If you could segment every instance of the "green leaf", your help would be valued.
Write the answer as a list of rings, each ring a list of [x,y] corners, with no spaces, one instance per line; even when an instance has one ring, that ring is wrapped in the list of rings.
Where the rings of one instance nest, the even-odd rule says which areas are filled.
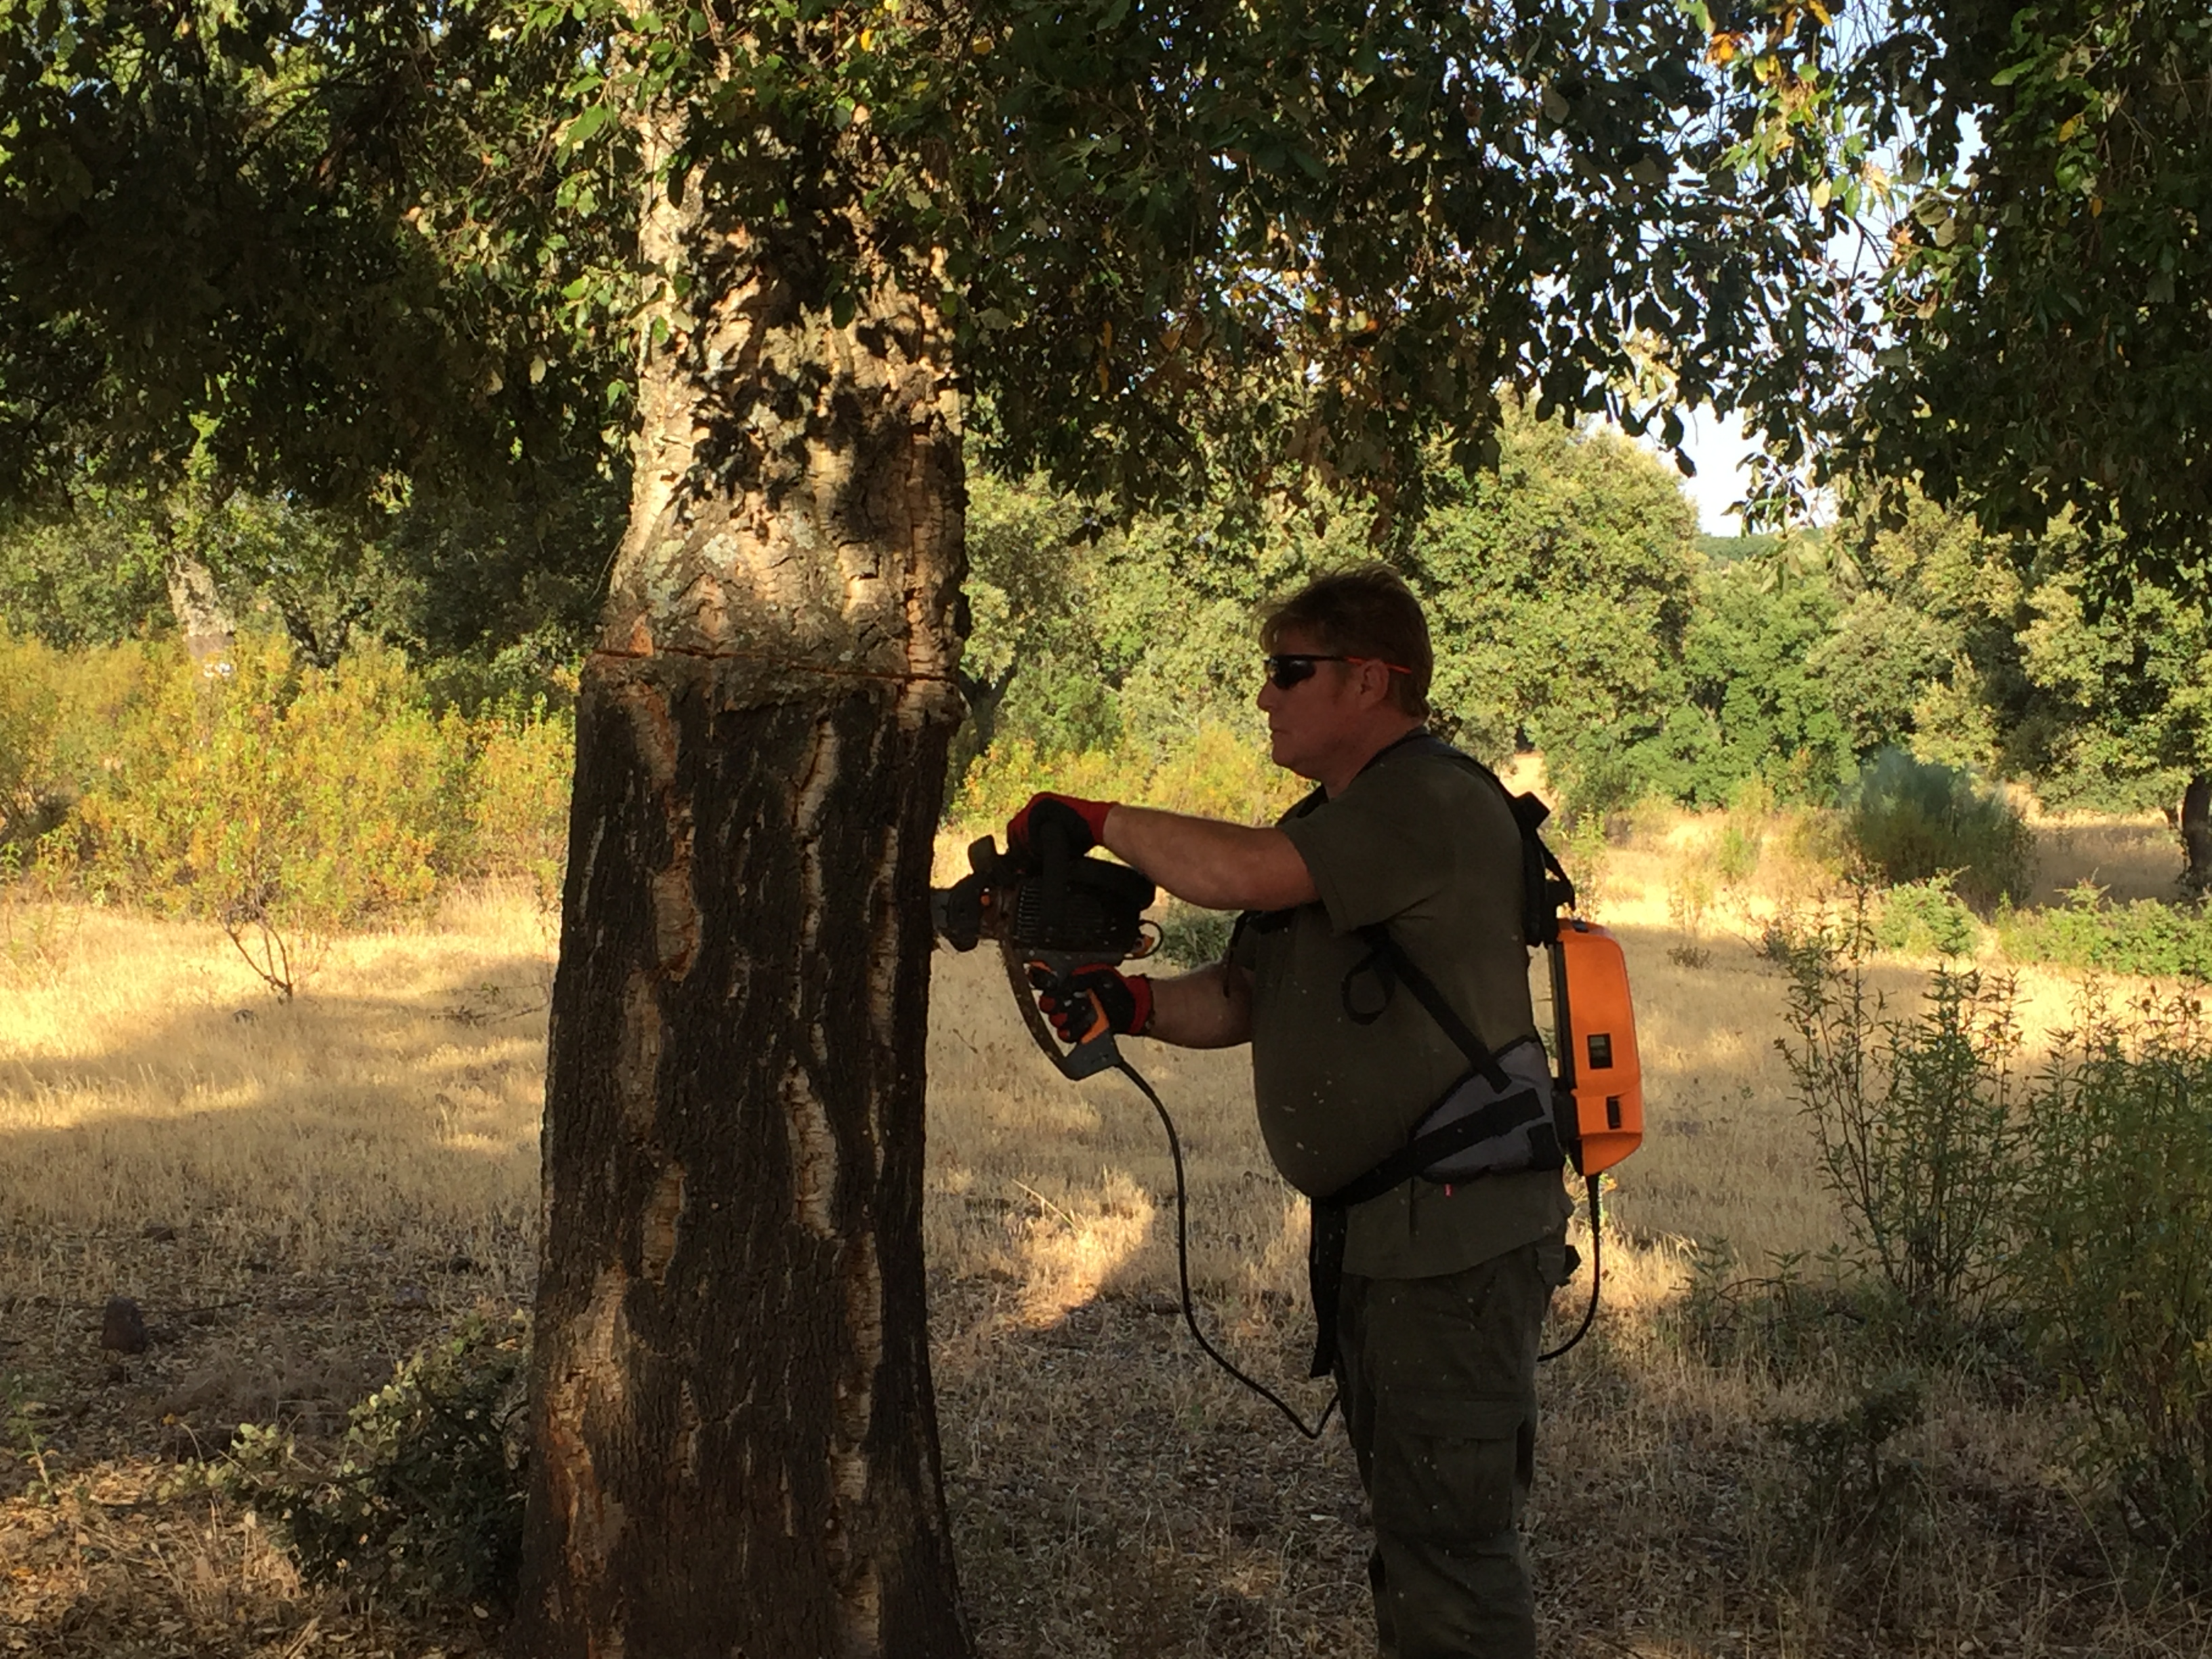
[[[581,149],[613,120],[617,112],[611,104],[602,103],[588,106],[570,122],[562,133],[561,143],[564,153],[573,153]]]

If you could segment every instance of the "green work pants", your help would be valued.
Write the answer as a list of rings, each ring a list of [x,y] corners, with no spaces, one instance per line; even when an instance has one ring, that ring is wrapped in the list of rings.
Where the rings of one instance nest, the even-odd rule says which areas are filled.
[[[1534,1379],[1540,1332],[1551,1293],[1564,1276],[1564,1235],[1522,1247],[1454,1274],[1410,1279],[1342,1277],[1336,1369],[1346,1426],[1371,1510],[1376,1540],[1368,1563],[1382,1659],[1534,1659],[1532,1583],[1519,1527],[1531,1485],[1536,1422]]]

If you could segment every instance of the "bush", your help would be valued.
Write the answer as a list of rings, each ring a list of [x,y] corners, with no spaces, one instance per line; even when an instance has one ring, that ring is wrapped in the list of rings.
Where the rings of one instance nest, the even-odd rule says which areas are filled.
[[[1969,774],[1888,749],[1870,762],[1860,776],[1846,820],[1849,837],[1865,866],[1893,885],[1923,883],[1941,876],[1952,877],[1953,890],[1970,905],[1983,908],[2027,892],[2033,863],[2033,836],[2020,816],[2001,795],[1978,788]]]
[[[1710,962],[1710,951],[1698,943],[1717,896],[1716,860],[1713,848],[1702,843],[1692,846],[1670,862],[1668,875],[1668,905],[1669,920],[1674,927],[1686,937],[1668,949],[1669,959],[1684,967],[1702,968]]]
[[[298,975],[297,950],[336,931],[422,909],[444,879],[460,875],[517,876],[532,883],[547,909],[558,906],[574,756],[574,714],[567,706],[507,696],[474,715],[431,712],[433,676],[416,673],[397,653],[372,645],[327,672],[298,666],[288,645],[271,636],[242,638],[221,674],[208,673],[173,649],[134,644],[64,653],[0,635],[0,846],[13,872],[36,869],[46,888],[66,878],[97,901],[113,899],[222,921],[279,990]]]
[[[2133,975],[2212,981],[2212,914],[2141,899],[2121,908],[2106,905],[2104,890],[2086,881],[2068,891],[2059,908],[2018,912],[2001,908],[1995,922],[2001,946],[2012,959]]]
[[[2196,1589],[2212,1589],[2212,1273],[2208,1275],[2206,1240],[2212,1237],[2212,1034],[2197,1000],[2143,1001],[2121,1012],[2093,991],[2087,996],[2075,1031],[2061,1035],[2030,1105],[2031,1172],[2024,1196],[2025,1243],[2012,1269],[2031,1333],[2094,1426],[2075,1449],[2083,1472],[2111,1481],[2130,1529]]]
[[[1028,738],[1001,739],[973,763],[948,811],[948,819],[977,834],[999,829],[1036,791],[1047,790],[1085,798],[1121,801],[1244,823],[1271,823],[1307,793],[1311,786],[1273,764],[1263,746],[1233,728],[1209,722],[1164,759],[1157,759],[1139,745],[1126,742],[1111,750],[1043,754]]]
[[[1867,1282],[1837,1246],[1819,1261],[1820,1277],[1808,1277],[1806,1252],[1769,1253],[1765,1273],[1749,1273],[1728,1240],[1716,1239],[1690,1245],[1690,1281],[1672,1319],[1687,1349],[1712,1366],[1755,1365],[1776,1382],[1832,1364],[1838,1348],[1868,1322],[1863,1305]]]
[[[1875,928],[1875,942],[1883,949],[1917,955],[1961,956],[1973,953],[1980,933],[1972,913],[1951,890],[1951,877],[1948,874],[1892,888],[1881,896],[1879,918]]]
[[[152,684],[114,734],[111,766],[79,809],[90,845],[88,878],[98,889],[156,908],[263,927],[281,934],[314,935],[422,906],[465,854],[467,729],[458,715],[432,718],[398,654],[376,647],[349,658],[338,671],[298,670],[281,641],[242,639],[230,656],[234,672],[218,679],[180,661]]]
[[[66,804],[56,774],[54,750],[61,701],[43,659],[53,654],[40,647],[0,641],[0,846],[34,840],[52,827]]]
[[[1888,1018],[1863,981],[1863,959],[1870,933],[1863,903],[1839,940],[1820,938],[1794,953],[1790,1018],[1796,1040],[1780,1042],[1801,1105],[1814,1124],[1826,1181],[1842,1203],[1849,1228],[1861,1251],[1914,1313],[1966,1323],[1998,1289],[2015,1195],[2021,1179],[2021,1132],[2012,1109],[2008,1066],[2021,1044],[2009,981],[1939,970],[1931,979],[1923,1010],[1911,1019]]]
[[[471,867],[480,873],[522,878],[532,884],[542,908],[551,910],[560,903],[566,856],[575,738],[573,714],[548,711],[541,698],[526,712],[489,715],[477,725],[469,810]]]
[[[1870,1553],[1887,1558],[1926,1526],[1929,1516],[1927,1485],[1917,1461],[1893,1455],[1888,1445],[1902,1431],[1919,1427],[1927,1414],[1923,1389],[1916,1375],[1905,1370],[1872,1382],[1843,1410],[1823,1414],[1783,1418],[1776,1424],[1781,1438],[1790,1449],[1786,1479],[1765,1496],[1778,1523],[1778,1553],[1784,1565],[1800,1569]]]
[[[116,731],[158,671],[155,654],[137,644],[64,653],[35,641],[13,640],[0,634],[0,845],[27,844],[55,830],[102,770]]]
[[[293,1441],[271,1428],[241,1428],[228,1468],[211,1475],[215,1484],[243,1497],[270,1518],[309,1578],[420,1607],[436,1601],[487,1601],[511,1607],[519,1572],[526,1471],[520,1431],[529,1344],[520,1316],[502,1330],[473,1318],[452,1339],[420,1352],[399,1366],[390,1382],[353,1408],[337,1462],[320,1472],[305,1466]]]

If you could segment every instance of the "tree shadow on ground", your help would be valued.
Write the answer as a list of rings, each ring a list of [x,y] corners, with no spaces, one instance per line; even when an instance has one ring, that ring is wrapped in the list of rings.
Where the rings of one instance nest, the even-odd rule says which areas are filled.
[[[534,1275],[538,1096],[544,1016],[526,1006],[537,964],[520,956],[436,981],[416,996],[330,995],[255,1009],[247,1021],[221,1007],[178,1008],[105,1050],[12,1057],[0,1066],[0,1366],[53,1475],[105,1458],[219,1453],[239,1422],[278,1422],[312,1437],[335,1433],[353,1401],[380,1384],[397,1359],[470,1308],[520,1306]],[[146,1327],[143,1346],[102,1346],[105,1307],[113,1297],[134,1301]],[[0,1470],[0,1497],[26,1484],[25,1460],[11,1457]]]

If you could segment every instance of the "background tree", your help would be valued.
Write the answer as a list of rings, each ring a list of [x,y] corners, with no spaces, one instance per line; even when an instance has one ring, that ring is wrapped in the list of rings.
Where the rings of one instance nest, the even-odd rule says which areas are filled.
[[[2163,811],[2179,830],[2185,793],[2212,769],[2207,708],[2212,708],[2212,628],[2203,598],[2136,572],[2124,592],[2110,586],[2110,573],[2127,565],[2115,532],[2087,530],[2063,516],[2036,537],[1987,535],[1968,513],[1944,509],[1909,488],[1869,503],[1838,528],[1838,541],[1857,548],[1867,585],[1808,663],[1828,680],[1838,712],[1855,711],[1863,744],[1876,732],[1928,758],[2029,782],[2046,805],[2120,811]],[[2208,849],[2185,844],[2184,888],[2197,888]]]
[[[1042,752],[1178,750],[1208,724],[1256,734],[1255,636],[1266,605],[1322,568],[1384,554],[1401,567],[1427,604],[1438,661],[1433,720],[1438,729],[1493,763],[1535,743],[1575,805],[1600,811],[1658,787],[1646,746],[1685,696],[1680,655],[1695,583],[1694,513],[1671,469],[1613,433],[1578,434],[1560,418],[1540,422],[1509,399],[1498,432],[1498,468],[1469,475],[1433,453],[1420,486],[1429,514],[1378,550],[1359,507],[1317,486],[1242,521],[1218,500],[1185,514],[1138,514],[1118,525],[1085,517],[1073,500],[979,478],[971,491],[970,544],[977,568],[968,583],[976,619],[964,660],[1004,665],[1010,688],[991,710],[995,728]],[[955,750],[988,746],[979,735]]]
[[[1662,728],[1684,695],[1682,654],[1696,574],[1695,514],[1670,469],[1616,434],[1574,433],[1561,423],[1509,417],[1496,473],[1464,476],[1413,536],[1408,556],[1441,647],[1434,701],[1444,722],[1472,752],[1495,763],[1530,744],[1543,750],[1553,781],[1577,808],[1604,811],[1666,785]]]
[[[1843,606],[1826,573],[1775,586],[1756,564],[1743,562],[1707,571],[1700,585],[1695,619],[1684,644],[1685,668],[1692,705],[1705,717],[1705,731],[1677,744],[1691,798],[1705,802],[1726,801],[1744,782],[1764,776],[1785,801],[1826,803],[1855,771],[1853,741],[1827,686],[1814,669],[1814,659],[1829,640]]]
[[[1752,374],[1778,461],[1818,456],[1817,471],[1904,489],[1969,510],[1990,532],[2037,538],[2063,522],[2086,536],[2074,591],[2087,625],[2151,619],[2133,598],[2142,581],[2178,595],[2204,588],[2212,564],[2212,313],[2201,301],[2212,285],[2212,23],[2191,0],[2068,0],[2027,9],[1901,0],[1835,11],[1760,2],[1717,27],[1715,52],[1765,116],[1747,151],[1782,156],[1838,235],[1855,220],[1887,250],[1881,258],[1838,261],[1802,301],[1802,346]],[[2212,881],[2212,776],[2191,760],[2176,802],[2192,884]],[[2202,753],[2197,739],[2165,753]]]
[[[548,1079],[546,1228],[533,1367],[533,1476],[518,1641],[524,1649],[957,1653],[964,1648],[938,1484],[918,1246],[929,853],[956,695],[967,422],[1004,470],[1140,504],[1311,468],[1412,517],[1432,439],[1466,465],[1492,458],[1500,383],[1525,384],[1539,411],[1604,408],[1676,437],[1674,415],[1628,392],[1661,338],[1673,385],[1693,401],[1785,306],[1798,247],[1785,198],[1709,188],[1723,143],[1681,16],[1663,4],[1339,13],[1226,5],[726,6],[284,5],[140,14],[50,2],[4,13],[0,438],[13,476],[35,486],[94,454],[112,471],[172,476],[193,441],[226,482],[333,502],[410,481],[505,477],[604,428],[607,320],[637,325],[629,522],[580,694],[573,837]]]
[[[2061,556],[2026,601],[2033,617],[2021,635],[2022,666],[2028,689],[2009,737],[2014,761],[2036,771],[2051,803],[2133,810],[2162,807],[2184,834],[2185,886],[2201,892],[2212,875],[2212,825],[2203,795],[2212,775],[2212,612],[2202,590],[2185,593],[2140,580],[2124,600],[2112,599],[2094,611],[2084,604],[2080,574]]]
[[[966,526],[969,571],[964,591],[969,606],[968,641],[956,673],[967,714],[952,753],[955,771],[989,747],[996,733],[999,712],[1018,676],[1049,673],[1060,667],[1080,675],[1085,644],[1095,645],[1085,613],[1098,584],[1085,578],[1096,567],[1096,544],[1104,526],[1077,501],[1038,481],[1024,487],[982,473],[971,479]],[[1099,686],[1098,664],[1092,652],[1089,681]]]

